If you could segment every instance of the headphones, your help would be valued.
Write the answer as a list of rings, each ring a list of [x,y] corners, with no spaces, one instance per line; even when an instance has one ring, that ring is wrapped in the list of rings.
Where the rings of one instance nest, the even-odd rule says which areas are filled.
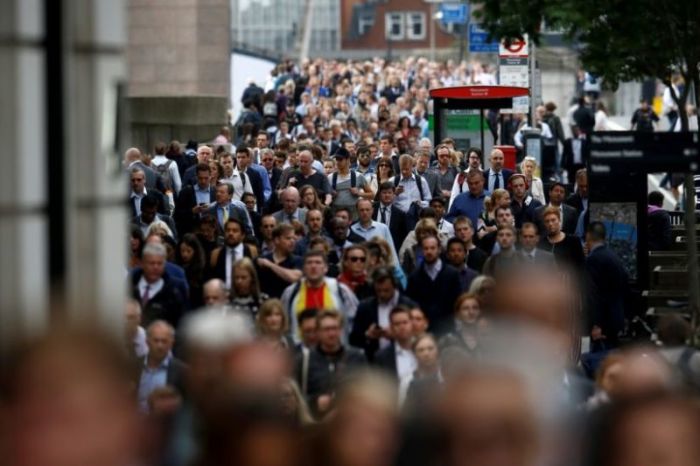
[[[512,192],[512,184],[514,179],[518,178],[522,178],[522,179],[525,183],[526,190],[529,190],[529,184],[527,179],[524,174],[516,173],[509,177],[507,185],[508,185],[508,190]]]

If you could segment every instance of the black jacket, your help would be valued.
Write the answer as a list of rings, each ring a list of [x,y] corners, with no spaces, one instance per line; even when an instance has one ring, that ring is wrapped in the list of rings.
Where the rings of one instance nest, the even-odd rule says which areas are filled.
[[[177,329],[180,320],[184,315],[186,308],[186,298],[172,281],[167,273],[162,276],[164,283],[161,290],[150,298],[145,305],[142,301],[138,286],[139,281],[143,275],[143,271],[141,270],[131,274],[131,291],[132,297],[140,303],[142,307],[142,326],[146,327],[155,320],[163,320],[167,322]]]
[[[372,340],[365,337],[365,333],[371,325],[378,323],[378,308],[379,304],[376,296],[372,296],[359,302],[349,339],[350,344],[358,348],[363,349],[368,360],[372,361],[376,352],[379,348],[379,342],[376,340]],[[417,304],[407,296],[399,294],[398,304],[410,307],[416,307]]]
[[[461,291],[461,285],[458,270],[443,262],[442,267],[435,280],[431,279],[425,269],[425,263],[408,277],[407,295],[418,303],[430,322],[430,330],[437,333],[444,333],[451,330],[454,304]]]
[[[398,252],[408,233],[407,215],[399,209],[393,204],[390,209],[390,216],[389,225],[388,225],[396,251]],[[375,203],[372,218],[379,221],[380,217],[379,213],[380,203]]]
[[[199,216],[192,213],[192,209],[197,205],[196,195],[193,185],[185,185],[182,189],[178,198],[173,216],[177,228],[181,236],[187,233],[193,232],[199,221]],[[215,187],[209,187],[209,203],[215,202],[216,196]]]

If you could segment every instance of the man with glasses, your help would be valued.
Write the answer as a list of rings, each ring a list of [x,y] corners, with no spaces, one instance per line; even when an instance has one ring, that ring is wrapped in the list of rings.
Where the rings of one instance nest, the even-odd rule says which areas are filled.
[[[441,193],[442,197],[449,198],[451,195],[452,187],[459,172],[458,168],[452,165],[451,149],[445,144],[441,144],[436,147],[437,163],[437,167],[433,168],[430,170],[436,177],[438,181],[438,187]]]

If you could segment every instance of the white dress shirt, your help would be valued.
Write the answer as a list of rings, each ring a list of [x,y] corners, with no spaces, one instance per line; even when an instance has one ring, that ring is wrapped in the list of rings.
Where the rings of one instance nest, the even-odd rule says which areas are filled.
[[[240,244],[232,248],[228,246],[224,246],[223,252],[225,252],[226,256],[226,260],[225,264],[226,270],[226,285],[230,290],[232,286],[232,267],[236,260],[241,259],[244,255],[244,247],[242,242]]]
[[[164,285],[163,279],[161,278],[154,282],[149,284],[142,275],[138,283],[139,295],[143,300],[147,287],[148,289],[148,300],[152,299],[156,294],[160,292]]]
[[[387,329],[390,325],[390,320],[389,318],[391,310],[397,306],[399,297],[399,292],[395,291],[394,295],[390,301],[383,304],[378,302],[378,321],[377,323],[379,327]],[[382,337],[379,341],[379,347],[384,348],[389,346],[391,342],[390,340]]]

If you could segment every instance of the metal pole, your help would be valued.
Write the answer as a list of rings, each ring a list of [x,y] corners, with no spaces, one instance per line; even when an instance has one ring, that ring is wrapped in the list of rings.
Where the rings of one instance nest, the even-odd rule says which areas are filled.
[[[529,82],[530,95],[529,100],[530,110],[529,114],[530,122],[530,127],[534,128],[535,122],[535,109],[534,94],[536,74],[535,72],[536,66],[536,47],[534,41],[529,37],[529,45],[530,49],[529,58],[529,73],[530,77]]]
[[[688,262],[688,284],[689,310],[691,315],[692,337],[692,344],[698,344],[698,326],[700,323],[700,285],[697,252],[696,236],[695,199],[695,190],[693,173],[686,173],[684,189],[685,193],[685,222]]]
[[[430,27],[430,61],[433,62],[435,61],[435,12],[436,14],[435,7],[435,3],[431,3],[430,12],[430,19],[429,23]]]

